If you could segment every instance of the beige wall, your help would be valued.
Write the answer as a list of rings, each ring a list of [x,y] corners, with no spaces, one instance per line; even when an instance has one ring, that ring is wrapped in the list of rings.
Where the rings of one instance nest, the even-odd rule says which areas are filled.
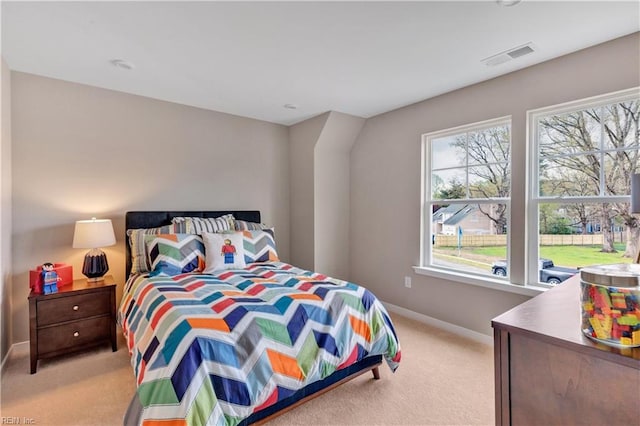
[[[370,288],[381,300],[485,334],[491,334],[490,319],[524,301],[527,297],[414,274],[411,267],[419,264],[421,134],[512,114],[512,217],[511,227],[513,236],[511,273],[515,281],[524,282],[525,224],[524,220],[526,185],[526,111],[532,109],[625,89],[640,85],[640,32],[516,72],[368,119],[351,153],[351,279]],[[413,277],[413,288],[404,288],[403,276]]]
[[[105,248],[113,275],[120,284],[119,295],[124,278],[124,213],[129,210],[204,209],[260,209],[264,223],[275,226],[279,254],[285,260],[289,259],[289,154],[287,127],[265,122],[22,73],[13,72],[12,79],[13,110],[13,342],[28,340],[28,270],[46,261],[65,262],[73,265],[75,277],[82,277],[81,266],[85,250],[71,248],[74,221],[94,216],[113,219],[118,245]]]
[[[366,119],[332,111],[304,121],[289,128],[291,187],[291,241],[292,263],[306,269],[319,271],[330,276],[346,280],[349,276],[349,242],[350,150]]]
[[[328,275],[345,280],[349,280],[349,252],[350,170],[350,153],[353,145],[366,119],[336,112],[331,112],[326,122],[314,151],[314,192],[315,196],[314,213],[314,228],[315,234],[314,251],[314,269]]]
[[[291,204],[290,208],[291,252],[291,260],[294,265],[310,270],[314,270],[314,246],[315,242],[314,227],[314,157],[315,147],[330,113],[325,113],[292,126],[289,129],[290,163],[290,198]]]
[[[0,97],[1,101],[0,108],[0,301],[1,305],[0,328],[0,359],[4,359],[12,343],[11,324],[12,267],[11,260],[12,209],[11,203],[12,181],[12,174],[11,150],[12,146],[11,135],[11,74],[3,58],[2,60],[0,74]]]

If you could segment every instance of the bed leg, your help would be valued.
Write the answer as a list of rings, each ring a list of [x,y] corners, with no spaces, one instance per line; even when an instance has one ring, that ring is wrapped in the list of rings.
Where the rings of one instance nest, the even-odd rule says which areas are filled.
[[[373,374],[373,378],[376,380],[379,380],[380,378],[380,376],[379,367],[375,367],[371,370]]]

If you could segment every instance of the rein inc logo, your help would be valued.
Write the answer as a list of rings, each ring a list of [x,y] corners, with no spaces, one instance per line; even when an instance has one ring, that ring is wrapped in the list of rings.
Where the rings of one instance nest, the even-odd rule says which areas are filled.
[[[5,425],[32,425],[36,424],[35,419],[29,417],[9,416],[2,416],[0,419],[0,424]]]

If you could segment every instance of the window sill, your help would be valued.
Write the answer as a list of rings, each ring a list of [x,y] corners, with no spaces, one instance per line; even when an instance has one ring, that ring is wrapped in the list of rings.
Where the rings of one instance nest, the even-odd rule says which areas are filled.
[[[538,295],[547,290],[545,287],[525,286],[512,284],[506,281],[489,277],[481,277],[469,274],[441,270],[436,268],[413,266],[415,273],[422,275],[440,278],[448,280],[481,287],[488,288],[493,290],[502,291],[533,297]]]

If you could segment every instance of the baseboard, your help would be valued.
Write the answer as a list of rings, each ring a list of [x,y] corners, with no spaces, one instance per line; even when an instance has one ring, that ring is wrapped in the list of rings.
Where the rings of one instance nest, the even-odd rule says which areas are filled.
[[[18,350],[22,349],[22,345],[23,346],[27,346],[28,347],[29,343],[29,341],[22,341],[24,342],[19,342],[12,345],[11,346],[2,360],[2,362],[0,366],[0,371],[4,371],[5,366],[8,361],[13,353]],[[27,349],[23,349],[24,350],[28,350],[28,348]]]
[[[493,337],[459,326],[422,314],[410,310],[387,302],[382,302],[385,307],[390,311],[406,317],[426,324],[452,333],[488,345],[493,346]]]

